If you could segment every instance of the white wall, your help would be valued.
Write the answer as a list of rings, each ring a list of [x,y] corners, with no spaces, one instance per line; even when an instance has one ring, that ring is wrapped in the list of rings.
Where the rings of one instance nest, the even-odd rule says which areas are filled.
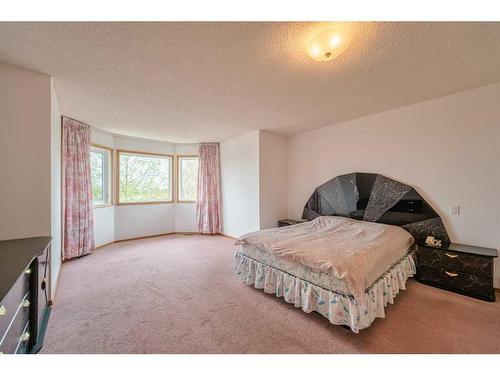
[[[115,240],[121,240],[139,237],[149,236],[172,233],[175,231],[174,220],[174,204],[147,204],[145,205],[127,205],[115,207]]]
[[[51,236],[51,82],[49,76],[6,65],[0,63],[0,208],[0,240],[39,236]]]
[[[61,266],[62,238],[62,223],[61,200],[61,138],[62,134],[61,121],[61,113],[52,77],[51,80],[51,145],[50,149],[51,155],[51,234],[52,238],[51,249],[51,297],[54,299]]]
[[[94,217],[94,234],[96,247],[111,243],[115,240],[115,210],[114,205],[110,207],[98,207],[93,209]],[[95,128],[91,128],[91,137],[92,143],[114,148],[114,135],[101,131]],[[114,182],[114,177],[112,180],[112,184],[113,200],[115,195]],[[115,168],[114,158],[114,154],[113,159],[112,167]]]
[[[260,131],[259,146],[259,164],[260,168],[259,173],[260,219],[260,229],[265,229],[277,227],[279,219],[287,218],[287,191],[288,187],[287,180],[287,169],[288,165],[287,158],[287,137],[264,131]]]
[[[288,209],[291,217],[300,217],[303,207],[314,188],[335,176],[356,171],[382,174],[413,186],[440,214],[453,242],[500,248],[500,198],[500,83],[466,92],[413,105],[296,135],[290,138],[288,146]],[[462,213],[458,216],[450,216],[450,207],[455,204],[460,204]],[[495,285],[500,288],[499,264],[497,259]]]
[[[237,237],[248,232],[277,227],[279,219],[287,218],[287,137],[262,130],[259,130],[221,142],[221,184],[223,233],[229,236]]]
[[[255,131],[250,133],[224,141],[220,145],[222,213],[223,227],[222,232],[228,236],[237,237],[248,232],[259,230],[259,131]]]
[[[104,131],[102,131],[96,128],[91,128],[91,143],[108,147],[114,148],[115,141],[114,140],[115,136],[114,135]]]

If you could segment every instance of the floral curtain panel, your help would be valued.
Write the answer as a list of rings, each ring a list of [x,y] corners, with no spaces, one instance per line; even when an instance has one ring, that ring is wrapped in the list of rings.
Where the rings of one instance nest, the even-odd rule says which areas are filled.
[[[93,212],[91,182],[90,162],[91,126],[63,116],[63,175],[64,181],[63,185],[64,203],[64,242],[63,259],[69,259],[82,256],[91,253],[95,248],[93,225]]]
[[[220,206],[220,156],[218,143],[201,143],[199,149],[199,158],[198,181],[196,208],[196,219],[198,231],[204,234],[213,234],[220,233],[221,229]]]

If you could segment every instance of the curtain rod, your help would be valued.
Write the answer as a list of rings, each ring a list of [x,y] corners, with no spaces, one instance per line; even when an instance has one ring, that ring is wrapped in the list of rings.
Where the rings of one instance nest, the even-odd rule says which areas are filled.
[[[83,124],[88,126],[92,128],[94,128],[93,126],[84,122],[73,118],[69,116],[61,115],[61,118],[66,118],[71,120],[76,121]]]

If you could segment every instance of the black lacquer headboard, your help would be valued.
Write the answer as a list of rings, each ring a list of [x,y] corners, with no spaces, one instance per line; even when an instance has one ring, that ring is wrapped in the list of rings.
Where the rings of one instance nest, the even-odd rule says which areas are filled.
[[[434,210],[420,195],[414,188],[379,174],[363,173],[352,173],[333,178],[315,189],[305,206],[302,215],[302,219],[313,219],[319,216],[331,215],[348,217],[361,220],[401,226],[415,237],[419,241],[423,241],[429,235],[448,243],[449,238],[441,218]]]

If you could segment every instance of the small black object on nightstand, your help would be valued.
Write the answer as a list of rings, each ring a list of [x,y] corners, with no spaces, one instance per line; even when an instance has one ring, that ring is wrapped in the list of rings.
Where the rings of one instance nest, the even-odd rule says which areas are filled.
[[[417,259],[418,267],[417,278],[420,282],[466,295],[488,301],[495,301],[495,292],[493,284],[493,259],[498,256],[495,249],[464,245],[447,243],[440,247],[437,247],[423,243],[418,243],[417,252]]]
[[[280,228],[281,227],[298,224],[308,221],[309,220],[303,219],[281,219],[283,220],[279,220],[278,224]]]

